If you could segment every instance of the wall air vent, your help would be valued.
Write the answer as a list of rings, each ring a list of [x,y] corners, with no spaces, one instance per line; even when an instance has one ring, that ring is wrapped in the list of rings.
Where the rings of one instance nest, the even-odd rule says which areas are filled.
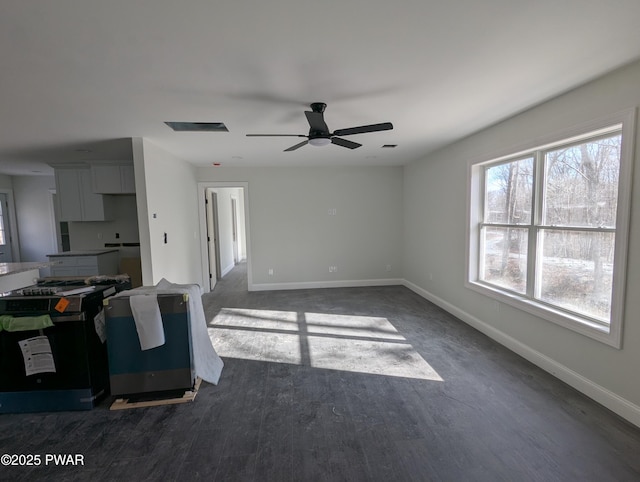
[[[166,126],[167,125],[175,131],[180,132],[228,132],[228,130],[224,123],[220,122],[165,122]]]

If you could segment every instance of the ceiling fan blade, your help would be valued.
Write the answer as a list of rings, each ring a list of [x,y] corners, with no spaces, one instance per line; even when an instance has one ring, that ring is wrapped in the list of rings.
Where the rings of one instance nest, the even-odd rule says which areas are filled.
[[[332,137],[331,140],[332,143],[337,145],[351,149],[355,149],[362,146],[361,145],[361,144],[344,139],[343,139],[336,137]]]
[[[322,132],[328,132],[328,128],[324,120],[324,116],[322,112],[305,111],[305,114],[312,130]]]
[[[246,134],[247,137],[281,137],[279,136],[288,137],[308,137],[307,135],[289,134]]]
[[[306,140],[302,142],[293,146],[292,146],[284,151],[284,152],[293,151],[299,148],[304,146],[304,145],[308,144],[308,140]]]
[[[358,134],[388,130],[394,129],[391,122],[384,123],[362,126],[349,128],[336,130],[333,134],[339,136]]]

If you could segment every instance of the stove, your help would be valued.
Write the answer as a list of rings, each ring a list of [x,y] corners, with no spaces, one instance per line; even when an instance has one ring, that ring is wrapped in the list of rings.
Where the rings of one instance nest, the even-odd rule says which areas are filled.
[[[104,330],[103,300],[117,292],[114,285],[89,286],[75,279],[75,283],[58,286],[31,286],[0,295],[0,314],[4,320],[15,321],[25,324],[31,328],[18,331],[10,331],[6,328],[0,331],[0,413],[69,410],[85,410],[93,408],[109,391],[109,376]],[[47,314],[54,325],[41,328],[32,324],[35,318]]]

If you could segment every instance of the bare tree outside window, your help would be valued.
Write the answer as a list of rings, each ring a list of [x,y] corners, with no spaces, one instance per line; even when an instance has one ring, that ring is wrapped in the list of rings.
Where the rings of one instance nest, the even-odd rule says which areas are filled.
[[[611,307],[611,301],[620,161],[621,135],[615,135],[548,152],[544,156],[545,172],[543,224],[555,228],[542,231],[542,258],[539,289],[537,295],[541,299],[593,317],[608,320]]]
[[[528,229],[521,229],[520,225],[527,226],[531,224],[532,214],[533,170],[534,158],[529,158],[501,164],[487,168],[485,175],[486,184],[485,217],[487,225],[483,230],[484,258],[484,268],[481,279],[521,293],[526,293],[528,246]]]
[[[484,214],[481,226],[480,279],[485,282],[605,322],[610,319],[621,146],[621,135],[617,133],[544,151],[536,151],[532,156],[487,166],[484,170]],[[541,199],[534,199],[536,191]]]

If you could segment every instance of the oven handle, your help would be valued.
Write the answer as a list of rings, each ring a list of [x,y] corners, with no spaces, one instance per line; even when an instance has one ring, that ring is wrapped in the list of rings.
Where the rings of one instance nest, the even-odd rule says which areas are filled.
[[[85,311],[81,313],[72,314],[68,315],[52,316],[51,319],[54,323],[60,322],[83,321],[87,320],[86,319]]]

